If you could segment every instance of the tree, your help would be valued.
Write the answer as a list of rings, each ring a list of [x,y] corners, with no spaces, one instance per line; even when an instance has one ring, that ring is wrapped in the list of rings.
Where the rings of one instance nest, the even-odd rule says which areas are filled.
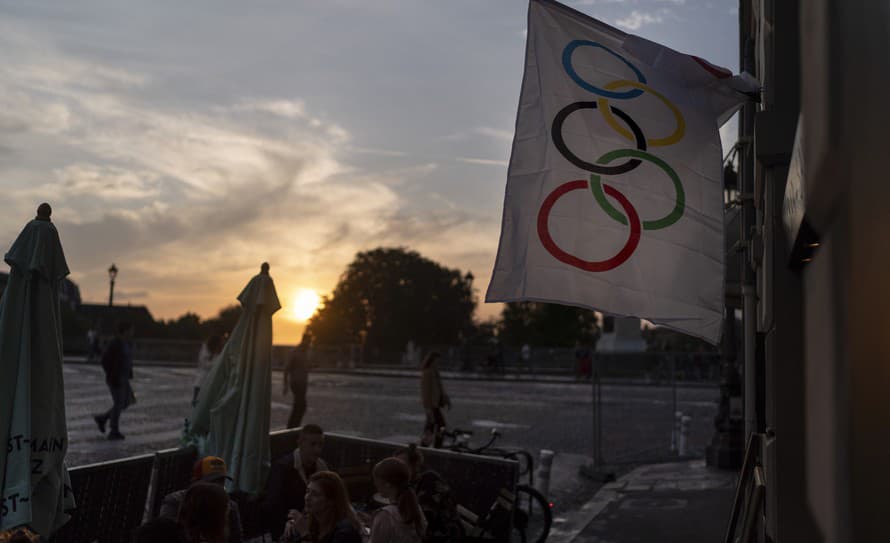
[[[192,312],[188,312],[175,319],[171,319],[163,322],[163,335],[169,339],[178,339],[199,340],[203,339],[202,325],[200,316]]]
[[[224,308],[219,311],[217,316],[213,318],[205,320],[202,324],[204,334],[208,337],[212,335],[218,335],[222,336],[231,333],[238,321],[242,313],[243,309],[240,304],[234,304]]]
[[[473,275],[469,273],[463,274],[458,269],[449,269],[412,251],[401,248],[378,248],[373,250],[358,253],[341,277],[332,294],[323,298],[322,307],[310,321],[306,333],[315,344],[363,343],[370,351],[401,351],[410,340],[420,345],[452,344],[460,340],[463,333],[471,327],[476,302],[472,290]]]
[[[499,334],[499,338],[506,344],[516,346],[526,343],[539,346],[568,347],[574,346],[577,341],[587,344],[593,343],[600,335],[595,312],[578,307],[532,302],[511,302],[506,304],[502,312]]]

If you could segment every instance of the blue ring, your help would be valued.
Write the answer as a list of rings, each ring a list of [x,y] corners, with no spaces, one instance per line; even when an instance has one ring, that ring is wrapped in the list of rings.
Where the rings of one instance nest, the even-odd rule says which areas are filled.
[[[634,89],[622,92],[617,92],[601,89],[588,83],[577,74],[572,65],[572,55],[575,49],[581,46],[590,46],[600,48],[622,61],[637,75],[637,80],[641,83],[646,84],[647,80],[641,71],[617,53],[599,43],[588,40],[574,40],[567,45],[563,51],[562,60],[565,71],[580,87],[588,91],[607,98],[618,99],[631,99],[639,96],[643,94],[642,89]]]

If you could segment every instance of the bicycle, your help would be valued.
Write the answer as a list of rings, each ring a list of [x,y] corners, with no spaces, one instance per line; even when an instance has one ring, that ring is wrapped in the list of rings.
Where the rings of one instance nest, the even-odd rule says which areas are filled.
[[[505,511],[508,516],[512,509],[512,529],[522,543],[538,543],[546,541],[552,524],[552,513],[550,505],[543,495],[534,488],[533,456],[528,452],[520,449],[506,449],[493,447],[494,442],[502,435],[494,428],[488,442],[479,447],[471,447],[468,440],[474,435],[472,431],[454,429],[442,432],[444,438],[450,438],[450,445],[443,447],[454,452],[494,456],[519,462],[519,476],[527,475],[529,484],[518,484],[513,493],[503,490],[487,515],[480,520],[474,518],[478,536],[485,540],[486,536],[497,537],[499,525],[504,524],[498,521],[500,511]]]
[[[494,442],[502,435],[495,429],[491,430],[489,441],[480,447],[471,447],[468,440],[474,435],[473,431],[456,428],[450,431],[442,429],[443,443],[442,448],[456,452],[493,456],[516,461],[519,463],[519,477],[528,476],[528,486],[534,487],[534,458],[530,452],[520,449],[508,449],[493,447]],[[450,445],[443,444],[446,438],[451,440]]]

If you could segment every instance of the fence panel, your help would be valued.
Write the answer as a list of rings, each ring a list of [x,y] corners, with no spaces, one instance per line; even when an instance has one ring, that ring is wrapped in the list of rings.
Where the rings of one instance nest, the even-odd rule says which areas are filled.
[[[592,384],[595,448],[594,453],[600,463],[613,464],[662,461],[672,458],[698,456],[702,454],[713,432],[713,422],[718,410],[719,392],[717,381],[719,365],[717,355],[694,353],[645,353],[600,355],[595,360],[595,377],[600,385]]]
[[[77,508],[69,522],[54,535],[53,541],[60,543],[130,543],[133,529],[139,526],[142,520],[155,455],[145,455],[121,460],[79,467],[69,470]]]
[[[448,482],[460,504],[480,516],[484,515],[495,501],[502,488],[514,493],[518,478],[518,463],[510,460],[431,449],[421,449],[424,455],[426,466],[437,472]],[[342,473],[350,491],[350,498],[357,502],[367,501],[374,492],[370,477],[371,469],[377,462],[394,454],[402,445],[393,443],[335,434],[326,434],[322,456],[332,469]],[[284,430],[270,434],[270,446],[273,459],[292,451],[297,445],[299,430]]]
[[[186,488],[191,483],[194,465],[197,459],[197,451],[194,445],[186,448],[162,450],[156,453],[149,496],[149,519],[154,518],[159,514],[164,497],[169,493]]]

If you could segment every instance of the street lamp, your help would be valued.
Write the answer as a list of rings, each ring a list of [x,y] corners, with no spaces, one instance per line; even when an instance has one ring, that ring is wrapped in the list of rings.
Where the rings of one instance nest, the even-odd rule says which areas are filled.
[[[113,297],[115,281],[118,271],[118,270],[114,264],[112,264],[108,271],[110,282],[109,302],[109,306],[113,306]]]

